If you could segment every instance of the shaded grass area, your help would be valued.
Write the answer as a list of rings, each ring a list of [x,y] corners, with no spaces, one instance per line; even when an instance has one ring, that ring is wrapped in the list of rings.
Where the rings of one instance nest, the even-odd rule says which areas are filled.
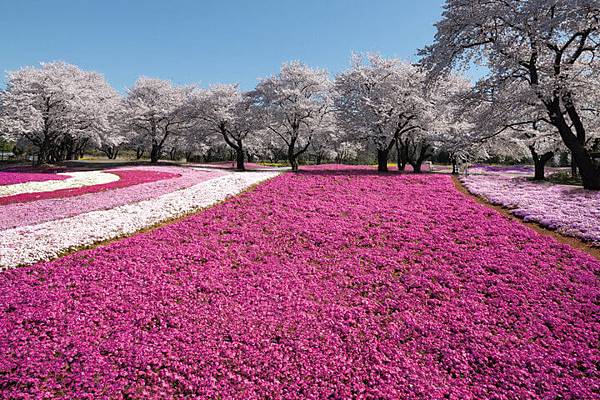
[[[546,176],[546,181],[557,184],[571,185],[576,186],[583,186],[583,184],[580,176],[573,177],[570,171],[561,171],[557,172],[551,173]]]

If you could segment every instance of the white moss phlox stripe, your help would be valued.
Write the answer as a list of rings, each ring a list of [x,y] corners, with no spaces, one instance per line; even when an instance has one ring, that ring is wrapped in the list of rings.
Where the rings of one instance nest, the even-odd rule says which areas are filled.
[[[0,197],[10,196],[19,194],[28,193],[48,192],[57,190],[75,188],[86,186],[111,183],[120,180],[118,175],[101,171],[80,171],[58,174],[69,176],[69,178],[62,180],[55,180],[36,182],[28,182],[10,185],[0,186]]]
[[[242,173],[233,173],[197,184],[189,188],[166,194],[155,199],[129,204],[111,209],[91,212],[64,219],[11,229],[0,232],[0,270],[34,262],[51,259],[71,248],[83,246],[133,233],[144,228],[192,211],[196,209],[212,205],[242,191],[252,185],[276,176],[278,172],[246,172]]]

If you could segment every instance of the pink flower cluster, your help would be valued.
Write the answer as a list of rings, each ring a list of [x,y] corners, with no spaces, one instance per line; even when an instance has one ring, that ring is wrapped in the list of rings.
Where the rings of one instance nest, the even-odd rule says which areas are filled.
[[[172,178],[178,176],[177,174],[153,170],[129,170],[120,169],[116,170],[106,171],[119,176],[119,180],[109,183],[71,188],[55,190],[47,192],[38,192],[24,193],[8,196],[0,197],[0,205],[5,205],[15,203],[21,203],[42,200],[79,196],[84,194],[95,193],[151,182]]]
[[[573,186],[531,182],[525,179],[494,175],[472,175],[461,179],[465,185],[473,194],[481,196],[493,203],[509,208],[516,215],[527,221],[536,222],[546,227],[567,235],[577,237],[595,244],[600,245],[600,192],[586,190]]]
[[[151,181],[146,179],[125,187],[93,193],[82,194],[71,197],[50,198],[24,203],[14,203],[3,206],[1,210],[4,216],[0,221],[0,230],[21,226],[26,226],[73,216],[92,211],[109,209],[123,205],[156,198],[164,194],[187,188],[198,183],[224,175],[218,171],[200,171],[189,168],[162,166],[160,168],[161,173],[173,174],[171,178]],[[146,178],[153,176],[157,171],[147,167],[134,167],[129,169],[136,172],[140,177],[140,170]],[[149,171],[151,175],[144,175]]]
[[[361,398],[422,399],[439,398],[482,399],[595,398],[600,390],[598,331],[600,262],[507,218],[457,192],[448,175],[377,174],[370,168],[320,167],[275,178],[242,195],[175,224],[51,262],[6,271],[0,275],[0,398],[195,398],[286,399]]]
[[[9,185],[22,183],[29,182],[39,182],[53,180],[63,180],[69,177],[65,175],[59,175],[55,173],[45,172],[30,172],[23,170],[12,169],[10,170],[6,170],[0,171],[0,185]]]

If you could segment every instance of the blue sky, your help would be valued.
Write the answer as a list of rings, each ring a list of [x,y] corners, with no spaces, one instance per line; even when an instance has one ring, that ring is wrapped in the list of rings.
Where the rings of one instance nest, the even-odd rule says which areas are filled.
[[[116,89],[122,91],[142,75],[167,79],[180,84],[197,83],[203,86],[219,82],[239,82],[244,90],[253,88],[258,78],[276,73],[281,63],[290,60],[301,60],[312,66],[325,67],[333,74],[347,68],[352,51],[370,51],[414,61],[416,50],[433,40],[434,31],[433,24],[441,14],[443,1],[433,0],[294,0],[220,0],[127,1],[107,0],[7,0],[0,3],[0,69],[3,75],[0,83],[4,87],[4,72],[44,61],[61,60],[76,64],[82,68],[101,72]]]

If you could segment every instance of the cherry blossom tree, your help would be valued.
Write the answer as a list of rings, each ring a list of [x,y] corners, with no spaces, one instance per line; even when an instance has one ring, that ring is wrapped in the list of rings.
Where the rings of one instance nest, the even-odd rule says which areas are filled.
[[[267,130],[284,142],[287,148],[287,157],[293,171],[298,171],[298,158],[307,151],[314,137],[327,130],[323,127],[333,119],[327,118],[332,111],[332,101],[330,93],[331,83],[325,70],[313,69],[300,62],[295,61],[283,64],[280,71],[277,75],[261,80],[253,93],[254,99],[266,117]]]
[[[589,126],[582,115],[589,106],[586,101],[591,91],[597,91],[593,77],[599,74],[598,52],[600,47],[600,7],[597,0],[488,0],[484,1],[448,0],[441,21],[436,24],[437,30],[434,44],[421,50],[422,64],[428,68],[432,77],[444,76],[454,69],[464,68],[472,62],[484,63],[490,71],[479,84],[493,91],[522,84],[527,90],[529,102],[538,104],[544,111],[546,122],[553,126],[564,144],[570,151],[579,169],[584,187],[590,189],[600,190],[600,166],[593,161],[588,145]],[[515,102],[516,108],[521,106],[520,102]]]
[[[188,115],[189,123],[179,133],[176,144],[180,149],[187,162],[189,162],[195,159],[206,158],[216,147],[221,145],[223,140],[221,134],[209,129],[200,117],[199,109],[200,101],[205,98],[205,94],[203,90],[195,89],[190,95],[188,110]]]
[[[181,145],[186,162],[190,162],[201,157],[204,157],[214,144],[215,142],[215,136],[209,134],[205,131],[194,127],[182,136]]]
[[[28,67],[8,73],[6,90],[0,94],[0,106],[1,112],[0,123],[4,132],[14,140],[23,139],[37,148],[38,163],[74,158],[89,142],[98,143],[100,134],[108,129],[109,116],[118,100],[118,95],[106,82],[102,76],[95,72],[83,71],[76,66],[60,62],[42,64],[40,68]]]
[[[288,146],[265,125],[262,129],[256,132],[256,134],[251,137],[251,150],[253,155],[263,160],[269,161],[273,163],[283,160],[287,160],[288,152]]]
[[[457,161],[469,159],[473,152],[472,143],[473,124],[465,116],[471,108],[464,108],[465,97],[469,94],[472,86],[470,82],[460,75],[450,74],[442,80],[425,82],[431,104],[433,115],[431,119],[425,137],[438,153],[442,151],[447,152],[453,165],[453,172],[457,173]]]
[[[424,83],[424,76],[417,66],[395,59],[386,59],[374,54],[365,56],[354,55],[351,68],[337,76],[335,82],[335,101],[340,128],[347,132],[353,133],[357,140],[367,139],[377,148],[378,171],[388,171],[387,164],[389,153],[402,136],[407,136],[411,131],[424,130],[431,119],[431,104],[427,98]]]
[[[327,160],[333,160],[336,156],[336,145],[339,141],[339,136],[337,130],[333,129],[328,129],[313,139],[307,151],[307,156],[314,160],[314,163],[318,165]]]
[[[98,147],[109,159],[116,159],[122,146],[126,141],[126,136],[122,132],[116,131],[112,131],[105,134],[101,135],[101,141]]]
[[[534,165],[534,180],[545,180],[545,166],[554,156],[557,151],[560,147],[560,142],[558,142],[555,134],[542,126],[537,125],[533,125],[531,130],[528,132],[524,132],[522,138],[525,142],[531,154]]]
[[[97,144],[95,143],[96,147],[110,159],[116,159],[118,156],[121,149],[128,144],[131,139],[128,133],[128,127],[125,118],[124,98],[119,97],[117,101],[113,102],[110,112],[108,114],[108,123],[105,128],[99,132]]]
[[[125,140],[123,143],[124,148],[135,152],[135,158],[138,160],[142,159],[148,150],[149,144],[146,135],[143,131],[135,131],[131,130],[127,120],[125,119],[123,120],[124,130],[124,134]]]
[[[438,138],[438,150],[441,151],[446,152],[452,165],[452,174],[458,174],[459,172],[458,166],[461,161],[465,161],[473,158],[474,151],[477,143],[470,139],[468,134],[464,131],[459,131],[451,126],[445,133]]]
[[[363,151],[364,144],[359,142],[348,140],[338,141],[334,146],[334,150],[335,158],[336,163],[344,163],[356,160],[360,152]]]
[[[221,136],[225,143],[235,151],[237,169],[242,170],[246,169],[244,164],[246,148],[245,142],[260,129],[263,123],[262,115],[257,110],[252,97],[247,93],[242,93],[237,85],[215,85],[200,94],[195,105],[200,119],[204,128]]]
[[[411,165],[415,173],[420,173],[424,162],[430,158],[437,152],[442,150],[452,153],[452,157],[456,157],[460,149],[463,149],[462,156],[466,156],[464,143],[472,126],[459,117],[465,95],[469,90],[471,86],[470,82],[461,76],[453,74],[442,80],[426,82],[423,75],[423,83],[425,90],[423,97],[425,109],[420,118],[420,129],[415,129],[397,137],[396,143],[398,166],[399,170],[404,170],[407,163]]]
[[[152,163],[157,163],[168,141],[181,134],[196,122],[193,114],[190,110],[190,100],[195,88],[186,86],[180,87],[174,86],[168,81],[153,78],[141,77],[128,92],[124,102],[124,116],[131,136],[140,135],[150,147],[150,159]]]
[[[465,115],[472,123],[473,134],[471,138],[480,143],[488,142],[483,145],[488,153],[503,153],[505,149],[514,154],[518,154],[524,150],[530,154],[535,167],[534,180],[544,180],[544,170],[546,163],[552,159],[555,153],[561,146],[560,139],[553,126],[548,120],[547,114],[538,102],[531,100],[528,87],[516,83],[497,88],[491,89],[480,83],[465,99],[464,108]]]

